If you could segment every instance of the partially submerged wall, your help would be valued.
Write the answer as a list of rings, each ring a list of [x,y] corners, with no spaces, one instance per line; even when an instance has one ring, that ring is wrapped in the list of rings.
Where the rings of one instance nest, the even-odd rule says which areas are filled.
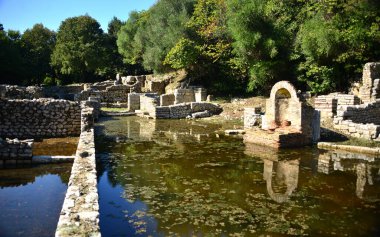
[[[0,99],[0,137],[19,138],[31,138],[54,137],[77,136],[80,132],[80,115],[81,111],[80,104],[76,102],[72,102],[64,100],[47,99],[27,100],[4,100]]]

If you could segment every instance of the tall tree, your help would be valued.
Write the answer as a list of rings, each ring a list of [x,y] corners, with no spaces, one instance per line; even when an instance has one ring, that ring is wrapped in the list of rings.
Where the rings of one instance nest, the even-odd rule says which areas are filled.
[[[3,25],[0,24],[0,78],[0,84],[19,84],[19,85],[27,83],[25,75],[25,70],[20,41],[20,33],[17,31],[9,30],[8,32],[4,31]]]
[[[35,24],[32,29],[27,29],[21,37],[21,41],[24,53],[24,59],[26,60],[29,82],[31,84],[41,84],[46,76],[50,76],[54,73],[50,65],[50,60],[53,49],[55,45],[55,33],[42,25],[43,24]]]
[[[105,44],[105,37],[99,23],[94,19],[88,15],[69,18],[63,21],[60,26],[57,35],[57,40],[55,48],[52,55],[52,64],[61,74],[68,76],[75,82],[83,82],[92,80],[104,72],[105,58],[106,49]]]

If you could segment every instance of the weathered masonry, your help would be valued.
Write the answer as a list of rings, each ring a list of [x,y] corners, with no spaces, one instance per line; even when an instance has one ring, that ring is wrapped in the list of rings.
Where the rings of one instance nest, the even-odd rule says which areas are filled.
[[[270,96],[266,103],[266,114],[262,118],[262,124],[261,128],[254,127],[259,116],[256,109],[248,109],[245,115],[245,120],[246,133],[243,140],[247,143],[253,143],[270,146],[278,148],[289,147],[294,147],[308,145],[319,140],[320,128],[320,117],[319,112],[315,111],[313,107],[309,105],[304,97],[296,91],[293,85],[287,81],[281,81],[273,85]]]
[[[363,70],[362,84],[357,95],[352,95],[336,93],[317,97],[315,101],[315,108],[321,112],[322,119],[325,120],[329,118],[333,118],[334,128],[344,134],[354,137],[363,138],[369,140],[379,140],[380,130],[380,63],[366,63]]]
[[[17,138],[37,138],[54,137],[77,136],[80,134],[80,121],[81,111],[80,104],[76,102],[72,102],[65,100],[46,99],[28,100],[6,100],[0,99],[0,137]]]

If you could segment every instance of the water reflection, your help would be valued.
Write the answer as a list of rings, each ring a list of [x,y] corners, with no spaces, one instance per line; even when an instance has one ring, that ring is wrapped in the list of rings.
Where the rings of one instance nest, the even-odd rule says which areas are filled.
[[[351,171],[356,173],[356,196],[361,199],[364,199],[371,202],[380,201],[380,199],[376,197],[367,196],[364,194],[366,187],[375,185],[374,184],[374,179],[380,180],[380,158],[374,155],[365,154],[342,151],[338,150],[339,151],[322,151],[319,156],[318,161],[318,172],[326,174],[330,174],[336,171],[341,171],[346,172]]]
[[[97,151],[101,164],[99,169],[100,221],[102,232],[105,236],[119,235],[158,236],[222,236],[299,235],[324,236],[339,235],[368,236],[378,234],[380,223],[377,217],[380,213],[380,201],[376,200],[380,193],[380,179],[374,175],[374,167],[370,168],[372,182],[368,178],[368,168],[364,174],[366,180],[363,197],[372,197],[373,202],[356,197],[357,168],[362,161],[355,159],[341,159],[339,167],[354,167],[355,169],[333,171],[335,159],[325,159],[326,167],[319,161],[320,155],[318,150],[310,148],[280,151],[265,147],[249,144],[243,144],[241,139],[215,134],[221,126],[185,120],[179,121],[156,121],[136,118],[114,119],[101,122],[101,126],[97,129],[104,137],[98,135]],[[330,170],[329,175],[318,171],[325,169]]]

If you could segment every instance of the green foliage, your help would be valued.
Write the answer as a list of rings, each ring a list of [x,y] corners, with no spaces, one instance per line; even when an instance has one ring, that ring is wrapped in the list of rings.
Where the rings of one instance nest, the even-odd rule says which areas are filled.
[[[24,66],[25,64],[23,59],[21,46],[20,39],[20,35],[18,31],[11,31],[5,32],[2,24],[0,24],[0,69],[0,84],[25,84],[26,78],[25,74],[26,70]]]
[[[77,17],[69,18],[62,22],[58,30],[56,46],[52,55],[52,64],[59,72],[72,78],[73,82],[89,81],[97,76],[101,75],[102,69],[104,70],[106,49],[104,42],[105,42],[105,37],[99,23],[94,19],[87,15]]]
[[[55,33],[46,28],[41,24],[35,24],[32,29],[27,29],[21,37],[21,41],[24,53],[24,60],[26,60],[27,68],[28,73],[27,74],[29,83],[39,84],[43,81],[46,74],[54,74],[50,65],[50,57],[53,51],[55,44]]]
[[[164,61],[164,64],[170,64],[172,68],[176,69],[180,69],[188,67],[190,65],[194,65],[200,53],[200,51],[199,47],[196,47],[194,42],[189,39],[185,38],[183,38],[179,40],[179,41],[168,53]]]
[[[241,63],[240,67],[248,67],[249,75],[249,81],[247,90],[251,92],[256,91],[263,93],[272,85],[277,81],[282,80],[287,80],[291,79],[291,67],[289,66],[289,40],[290,34],[286,31],[284,26],[280,27],[277,17],[272,11],[276,11],[273,1],[253,0],[230,0],[228,3],[228,27],[234,40],[233,45],[234,51],[239,59],[237,62]],[[286,68],[289,70],[284,70]]]

